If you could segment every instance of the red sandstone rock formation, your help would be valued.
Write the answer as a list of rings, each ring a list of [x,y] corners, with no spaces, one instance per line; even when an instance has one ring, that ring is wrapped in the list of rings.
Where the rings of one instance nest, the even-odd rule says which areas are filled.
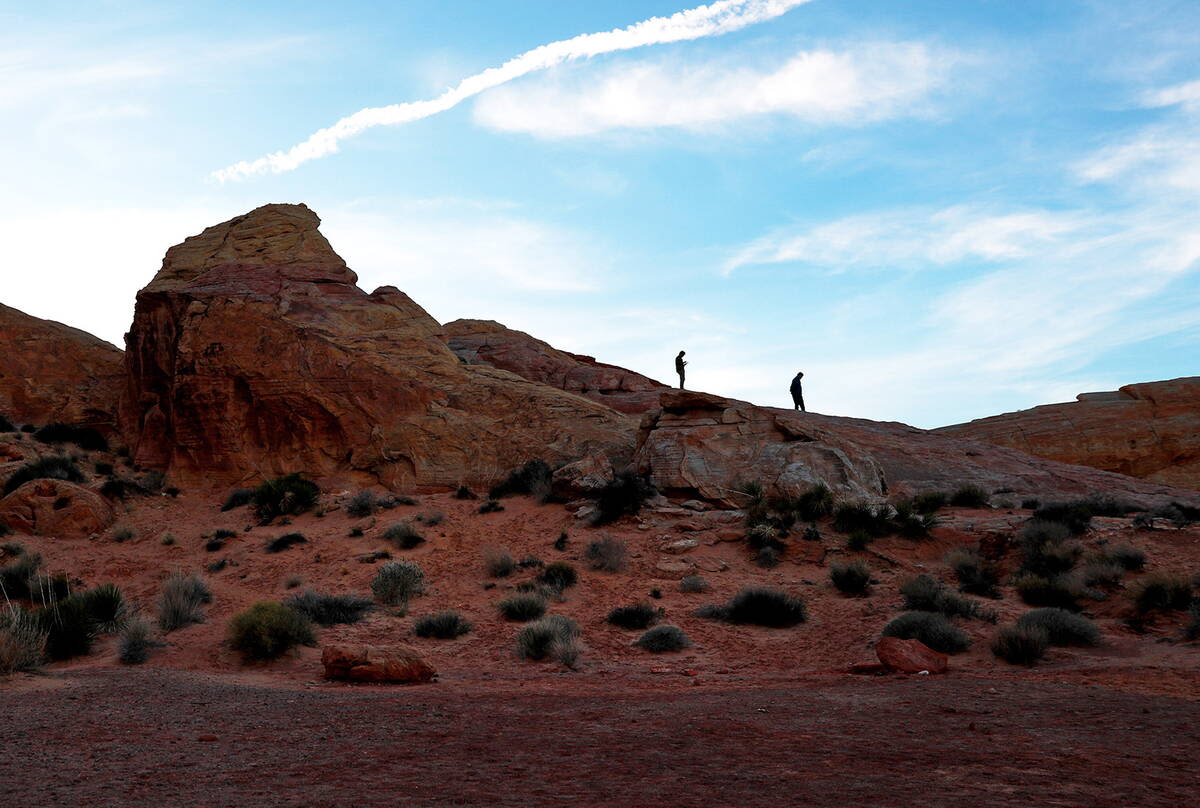
[[[760,481],[770,494],[795,495],[822,481],[844,498],[878,499],[887,496],[905,496],[928,490],[951,490],[970,483],[991,492],[1003,489],[1007,499],[1075,497],[1103,493],[1153,506],[1175,499],[1194,499],[1193,493],[1082,466],[1065,465],[1008,448],[927,431],[899,423],[885,423],[754,406],[748,403],[690,391],[671,391],[661,395],[662,410],[644,415],[634,462],[661,491],[682,496],[695,496],[732,506],[744,504],[744,497],[732,489],[742,481]]]
[[[107,432],[113,427],[123,372],[122,352],[114,346],[87,333],[55,322],[37,318],[0,304],[0,412],[16,423],[43,424],[56,421],[95,427]]]
[[[0,501],[0,522],[15,531],[37,535],[60,536],[85,536],[102,531],[113,524],[115,517],[112,509],[105,499],[95,492],[69,482],[51,479],[39,479],[25,483]]]
[[[1039,406],[1031,409],[980,419],[934,431],[945,435],[973,439],[1015,448],[1030,454],[1072,464],[1085,465],[1169,485],[1200,489],[1200,376],[1165,381],[1128,385],[1115,392],[1080,394],[1075,402]]]
[[[368,294],[356,286],[357,278],[318,231],[319,218],[304,205],[268,205],[208,229],[170,249],[156,278],[139,293],[126,356],[128,378],[120,409],[122,429],[140,466],[165,470],[175,479],[189,484],[226,483],[298,470],[317,477],[347,475],[389,486],[451,486],[461,482],[487,483],[530,457],[567,462],[593,452],[628,455],[633,445],[634,423],[607,407],[492,367],[464,365],[443,343],[441,326],[405,294],[390,286]]]
[[[668,388],[662,383],[620,367],[599,362],[592,357],[562,351],[523,332],[509,329],[496,321],[474,320],[458,320],[444,325],[446,341],[452,351],[468,363],[481,363],[512,372],[527,379],[591,398],[624,413],[638,414],[658,408],[658,394]]]
[[[409,649],[397,647],[379,648],[371,646],[326,646],[321,654],[326,679],[381,683],[418,683],[431,681],[436,675],[436,671],[417,654]]]
[[[948,655],[932,650],[917,639],[900,639],[892,637],[883,637],[877,643],[875,649],[878,659],[884,667],[893,672],[915,674],[923,671],[933,674],[945,673],[948,668]]]

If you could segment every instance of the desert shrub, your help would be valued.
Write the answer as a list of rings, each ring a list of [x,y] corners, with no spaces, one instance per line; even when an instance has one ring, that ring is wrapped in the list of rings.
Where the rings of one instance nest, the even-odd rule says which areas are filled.
[[[21,466],[13,472],[4,485],[4,494],[7,495],[29,481],[40,479],[54,479],[77,483],[84,482],[84,475],[70,458],[65,456],[48,456],[38,458]]]
[[[860,552],[866,549],[874,539],[870,534],[864,531],[859,530],[851,532],[846,541],[846,546],[847,550],[855,552]]]
[[[646,604],[632,604],[634,605],[615,607],[609,612],[606,618],[607,622],[618,627],[628,629],[645,629],[657,621],[660,615],[658,610]]]
[[[10,605],[0,612],[0,676],[6,676],[21,671],[36,670],[41,664],[45,655],[47,637],[45,631],[36,619],[28,612],[23,609]]]
[[[653,496],[655,492],[654,488],[634,471],[630,469],[616,474],[599,492],[594,500],[596,510],[590,521],[594,527],[612,523],[624,516],[638,513],[646,500]]]
[[[126,526],[119,526],[114,528],[112,535],[112,540],[118,543],[122,543],[131,539],[134,537],[135,533],[133,529]]]
[[[949,495],[941,491],[931,491],[919,493],[912,499],[912,507],[919,514],[927,515],[935,513],[939,510],[947,505],[949,501]]]
[[[998,595],[997,584],[998,580],[994,568],[972,549],[959,548],[949,552],[944,559],[955,575],[960,591],[987,597],[994,597]]]
[[[16,426],[4,415],[0,413],[0,433],[16,432]]]
[[[1106,495],[1092,495],[1081,500],[1080,504],[1088,510],[1092,516],[1109,517],[1123,517],[1133,512],[1146,511],[1145,507],[1139,504],[1122,500]]]
[[[354,595],[334,595],[317,593],[310,590],[306,590],[290,597],[284,601],[284,605],[303,614],[309,619],[320,626],[327,627],[338,624],[352,624],[358,622],[372,607],[372,603],[369,599]]]
[[[20,433],[32,433],[36,431],[36,426],[31,424],[25,424],[20,427]]]
[[[573,643],[580,635],[579,629],[575,621],[565,617],[555,615],[543,618],[522,628],[518,633],[516,643],[518,656],[523,659],[541,660],[551,656],[560,657],[566,649],[560,649],[555,646]]]
[[[995,656],[1011,664],[1030,666],[1043,657],[1049,645],[1048,635],[1044,629],[1034,626],[1022,626],[1018,624],[1003,627],[998,631],[991,644],[991,650]]]
[[[709,582],[701,576],[686,576],[680,580],[680,591],[686,593],[700,593],[707,592],[711,588]]]
[[[315,635],[310,620],[303,614],[276,602],[265,601],[257,603],[232,618],[229,625],[228,637],[230,646],[247,660],[267,660],[276,658],[297,645],[312,645],[315,641]]]
[[[41,427],[33,433],[34,438],[43,444],[73,444],[86,451],[107,451],[109,447],[107,441],[101,433],[92,427],[81,427],[55,422]]]
[[[106,498],[116,500],[123,500],[132,494],[137,494],[141,493],[140,487],[135,482],[119,477],[110,477],[100,486],[99,493]]]
[[[301,477],[299,473],[293,473],[264,482],[252,491],[250,501],[254,505],[257,516],[266,523],[279,516],[298,515],[312,508],[316,503],[320,494],[320,489],[316,484]]]
[[[477,495],[466,485],[459,485],[453,495],[455,499],[463,500],[476,499]]]
[[[542,503],[549,500],[552,469],[543,459],[532,459],[519,468],[512,470],[504,480],[492,486],[489,490],[489,498],[498,499],[518,495],[530,495]]]
[[[230,563],[228,559],[223,558],[209,564],[205,568],[206,571],[212,574],[218,573],[225,569]]]
[[[1102,586],[1111,586],[1119,583],[1125,573],[1125,569],[1118,563],[1108,560],[1107,556],[1101,556],[1084,565],[1080,571],[1080,576],[1084,584],[1089,587]]]
[[[565,551],[568,543],[568,535],[566,531],[562,531],[553,544],[553,548],[557,551]]]
[[[844,534],[864,533],[869,537],[879,537],[887,535],[892,531],[890,516],[890,506],[886,505],[873,506],[862,502],[841,503],[834,511],[833,522],[834,529]]]
[[[802,539],[806,541],[821,541],[822,537],[819,530],[815,524],[809,524],[804,530],[802,534]]]
[[[173,534],[168,532],[163,534],[160,539],[160,543],[164,546],[175,546],[177,542],[176,538]]]
[[[478,514],[485,514],[503,511],[505,510],[504,506],[494,499],[489,499],[481,504],[478,509]]]
[[[1139,571],[1144,567],[1146,559],[1144,552],[1128,544],[1119,544],[1106,549],[1107,558],[1119,565],[1126,571]]]
[[[383,532],[383,538],[401,549],[412,549],[425,542],[424,538],[411,522],[401,521],[390,526]]]
[[[905,600],[905,609],[917,611],[936,612],[948,617],[985,618],[978,604],[952,591],[939,581],[928,575],[921,574],[904,581],[899,588]]]
[[[1049,643],[1055,646],[1094,646],[1100,643],[1100,632],[1092,622],[1085,617],[1060,608],[1038,608],[1021,616],[1016,623],[1018,628],[1037,629],[1045,632]]]
[[[623,541],[606,536],[589,543],[585,551],[585,556],[591,569],[610,572],[617,572],[624,568],[627,560],[627,550]]]
[[[1085,533],[1090,525],[1092,512],[1085,500],[1075,500],[1044,503],[1033,512],[1033,519],[1061,524],[1072,534],[1077,535]]]
[[[414,632],[419,638],[454,639],[471,631],[473,627],[459,612],[452,610],[446,610],[434,614],[421,617],[414,624]]]
[[[96,627],[86,602],[80,595],[74,595],[45,606],[32,613],[41,631],[46,635],[45,652],[48,659],[61,660],[89,654],[96,632]]]
[[[1035,510],[1039,508],[1041,504],[1040,500],[1036,498],[1029,498],[1021,500],[1021,509],[1031,510]]]
[[[975,485],[968,484],[958,488],[949,496],[949,504],[954,507],[977,508],[988,507],[989,497],[986,491]]]
[[[297,533],[290,533],[278,537],[268,542],[264,549],[268,553],[276,553],[284,551],[295,545],[303,543],[307,543],[307,539],[303,534]]]
[[[575,585],[578,577],[575,568],[566,562],[552,562],[540,571],[538,579],[541,583],[556,590],[561,591]]]
[[[1153,517],[1169,520],[1176,528],[1183,528],[1200,520],[1200,507],[1189,506],[1179,502],[1173,502],[1168,505],[1155,507],[1149,514]]]
[[[918,539],[928,537],[932,528],[936,527],[939,521],[934,514],[921,514],[916,512],[911,502],[900,502],[893,506],[894,510],[892,517],[892,530],[905,538]]]
[[[793,626],[803,622],[807,619],[806,605],[802,599],[791,596],[780,590],[762,587],[746,587],[737,593],[726,605],[702,610],[706,614],[700,615],[735,623],[780,628]]]
[[[66,575],[61,573],[56,574],[37,574],[29,579],[29,599],[34,602],[45,605],[70,597],[72,587]]]
[[[779,539],[779,529],[773,524],[769,522],[760,522],[749,527],[746,534],[746,540],[751,549],[760,550],[766,548],[781,549],[785,546]]]
[[[853,561],[845,563],[835,561],[830,567],[830,580],[839,591],[845,594],[857,595],[865,593],[869,589],[871,575],[867,565],[861,561]]]
[[[1035,519],[1024,526],[1020,534],[1023,558],[1021,567],[1023,571],[1046,577],[1053,577],[1069,571],[1075,566],[1082,554],[1082,548],[1078,541],[1071,538],[1070,528],[1062,523]]]
[[[544,615],[548,605],[544,597],[536,593],[518,593],[502,600],[497,605],[499,612],[505,619],[516,622],[525,622],[537,619]]]
[[[114,474],[114,467],[110,462],[98,461],[94,465],[94,470],[97,475],[102,476],[108,476]]]
[[[202,605],[211,602],[212,596],[207,584],[195,574],[172,573],[164,583],[160,597],[158,615],[158,624],[161,631],[167,633],[189,625],[203,622],[205,618]]]
[[[1023,602],[1031,606],[1064,608],[1075,611],[1079,609],[1078,600],[1081,594],[1077,585],[1063,576],[1049,578],[1033,573],[1024,573],[1013,579],[1013,585]]]
[[[144,493],[156,493],[162,490],[165,478],[163,472],[156,470],[151,470],[144,474],[137,483],[140,490]]]
[[[445,514],[441,511],[431,511],[421,513],[414,517],[415,521],[431,527],[439,525],[445,518]]]
[[[493,547],[484,549],[483,558],[484,573],[493,578],[502,578],[510,576],[517,568],[516,563],[507,549]]]
[[[1184,638],[1190,641],[1200,639],[1200,599],[1194,599],[1189,609],[1190,623],[1184,628]]]
[[[127,622],[121,633],[118,648],[118,660],[124,664],[141,664],[147,661],[153,648],[162,646],[164,644],[154,639],[151,626],[148,622],[140,618],[134,618]]]
[[[32,553],[22,553],[12,562],[0,568],[0,597],[7,599],[28,599],[32,596],[31,584],[42,564],[42,558],[40,554]]]
[[[374,492],[364,489],[356,493],[347,503],[344,507],[345,510],[350,516],[358,518],[366,517],[374,514],[379,507],[378,499]]]
[[[26,548],[18,542],[7,542],[0,545],[0,555],[2,555],[14,558],[26,554]],[[3,526],[3,528],[0,532],[0,536],[7,535],[7,526]]]
[[[97,629],[103,633],[115,633],[123,627],[128,618],[129,607],[121,591],[115,584],[107,583],[98,586],[79,595]]]
[[[789,527],[797,521],[814,522],[831,514],[836,503],[833,493],[825,483],[817,483],[799,496],[771,498],[767,503],[767,509],[776,513],[783,525]],[[755,482],[756,490],[761,491],[761,485]],[[761,492],[756,501],[761,502]]]
[[[1144,614],[1154,610],[1186,610],[1190,605],[1193,593],[1192,584],[1187,578],[1160,574],[1143,578],[1134,588],[1131,596],[1137,613]]]
[[[372,582],[371,587],[376,599],[388,605],[397,605],[406,604],[411,598],[424,592],[425,581],[423,570],[416,563],[407,561],[387,562],[377,572]]]
[[[535,556],[526,556],[517,562],[517,566],[521,569],[541,568],[545,566],[543,561],[539,558]]]
[[[404,495],[399,495],[386,498],[380,500],[380,507],[390,509],[399,506],[415,506],[419,504],[418,500],[410,496]]]
[[[234,489],[228,496],[221,508],[222,513],[250,504],[254,495],[254,490],[250,489]]]
[[[905,613],[895,618],[884,627],[883,636],[904,639],[916,639],[932,649],[944,653],[954,654],[965,650],[970,644],[970,638],[966,633],[949,622],[946,617],[939,613],[918,611]]]
[[[677,626],[664,624],[652,628],[644,633],[634,644],[642,649],[652,653],[675,652],[691,647],[691,642],[683,631]]]
[[[763,547],[754,554],[754,563],[759,567],[766,569],[774,568],[779,564],[782,556],[782,551],[774,547]]]

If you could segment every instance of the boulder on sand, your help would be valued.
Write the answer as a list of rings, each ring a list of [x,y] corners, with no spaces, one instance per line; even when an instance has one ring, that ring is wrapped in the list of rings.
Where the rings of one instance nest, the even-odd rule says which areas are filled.
[[[113,524],[115,516],[111,507],[103,497],[92,491],[76,484],[57,479],[37,479],[25,483],[0,501],[0,524],[6,524],[11,530],[36,535],[61,536],[85,536],[103,531]]]
[[[917,639],[902,639],[891,637],[883,637],[876,644],[875,651],[880,663],[893,672],[914,674],[926,671],[930,674],[942,674],[948,670],[948,656],[929,648]]]
[[[432,681],[437,672],[418,655],[410,649],[395,646],[385,647],[363,646],[328,646],[323,649],[322,658],[325,678],[335,680],[383,683],[418,683]]]

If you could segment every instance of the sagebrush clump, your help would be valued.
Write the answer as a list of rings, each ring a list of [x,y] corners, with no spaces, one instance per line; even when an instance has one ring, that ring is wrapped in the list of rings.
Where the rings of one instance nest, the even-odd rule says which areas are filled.
[[[375,575],[371,585],[372,590],[377,600],[388,605],[405,605],[411,598],[424,593],[425,580],[424,573],[420,566],[413,562],[405,561],[385,563]]]
[[[626,629],[645,629],[658,620],[660,615],[659,611],[655,608],[646,604],[635,604],[626,606],[615,607],[608,614],[606,618],[608,623]]]
[[[555,615],[543,618],[522,628],[517,634],[516,645],[517,654],[520,658],[535,661],[552,657],[562,662],[569,667],[573,667],[578,655],[579,626],[574,621],[565,617]]]
[[[908,612],[897,617],[887,624],[883,631],[883,636],[904,639],[916,639],[932,649],[944,653],[953,654],[966,650],[970,644],[970,638],[966,633],[952,624],[942,614],[931,612]]]
[[[314,483],[305,479],[297,472],[282,476],[263,483],[253,490],[249,500],[254,506],[258,517],[265,523],[279,516],[298,515],[307,511],[315,505],[320,495],[320,488]]]
[[[1031,666],[1044,656],[1049,645],[1049,640],[1046,630],[1037,627],[1013,625],[1001,628],[997,633],[991,645],[991,650],[995,656],[1011,664]]]
[[[446,610],[434,614],[421,617],[414,624],[414,632],[419,638],[454,639],[471,631],[473,627],[459,612],[452,610]]]
[[[1100,632],[1092,622],[1085,617],[1060,608],[1041,608],[1029,612],[1021,616],[1016,623],[1017,628],[1037,629],[1045,633],[1049,644],[1056,646],[1094,646],[1099,644],[1101,640]]]
[[[425,539],[412,523],[407,521],[402,521],[389,526],[383,533],[384,539],[401,549],[412,549],[425,542]]]
[[[3,494],[7,495],[29,481],[40,479],[53,479],[76,483],[84,482],[84,475],[70,458],[65,456],[46,456],[26,463],[15,470],[9,477],[4,486]]]
[[[512,556],[507,549],[492,547],[484,550],[483,557],[483,563],[485,574],[493,578],[503,578],[508,577],[516,571],[517,566]]]
[[[599,526],[612,523],[624,516],[638,513],[645,502],[655,494],[654,488],[633,470],[626,470],[619,473],[601,489],[594,501],[595,512],[591,519],[592,526]]]
[[[232,618],[229,625],[228,637],[230,646],[247,660],[268,660],[276,658],[297,645],[311,645],[315,643],[315,635],[310,621],[306,616],[277,602],[264,601],[257,603]]]
[[[540,618],[544,615],[548,605],[547,600],[538,593],[518,593],[500,601],[497,605],[499,612],[505,619],[516,622],[526,622]]]
[[[674,652],[689,648],[692,644],[682,629],[676,626],[664,624],[652,628],[644,633],[634,644],[644,650],[654,653]]]
[[[610,572],[616,572],[622,570],[625,566],[628,553],[624,542],[611,537],[605,536],[588,544],[585,553],[585,557],[592,569]]]
[[[310,590],[306,590],[290,597],[284,601],[284,605],[303,614],[315,623],[324,627],[340,624],[352,624],[358,622],[371,609],[373,604],[369,599],[354,595],[335,595],[319,593]]]
[[[740,590],[726,605],[705,607],[697,612],[698,616],[735,623],[777,628],[793,627],[807,620],[806,604],[801,598],[792,596],[780,590],[766,587],[747,587]]]
[[[164,582],[159,602],[158,623],[161,631],[167,633],[190,625],[204,622],[205,616],[202,606],[212,601],[211,592],[206,583],[195,574],[173,573]]]
[[[937,580],[926,574],[921,574],[905,580],[901,585],[900,590],[905,600],[905,609],[939,613],[947,617],[956,617],[989,619],[990,614],[983,611],[978,604],[954,592]]]
[[[830,568],[830,580],[837,589],[844,594],[857,595],[864,594],[869,588],[871,575],[868,566],[861,561],[853,561],[849,562],[834,562]]]
[[[946,554],[945,561],[955,575],[961,592],[987,597],[998,597],[998,577],[993,566],[981,557],[977,551],[965,548],[958,548]]]

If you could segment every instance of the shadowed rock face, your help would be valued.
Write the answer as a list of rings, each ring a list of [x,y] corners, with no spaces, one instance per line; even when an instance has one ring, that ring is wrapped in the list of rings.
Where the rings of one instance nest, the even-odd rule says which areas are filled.
[[[88,333],[59,323],[30,316],[16,309],[0,305],[0,412],[16,423],[43,424],[56,421],[95,427],[107,433],[114,426],[123,373],[123,353],[114,346]]]
[[[934,430],[943,435],[979,440],[1015,448],[1034,455],[1073,464],[1085,465],[1169,485],[1200,489],[1200,376],[1128,385],[1115,392],[1081,394],[1075,402],[1041,406],[1022,411],[995,416]]]
[[[512,372],[524,378],[584,396],[624,413],[638,414],[657,409],[659,393],[670,388],[662,383],[621,367],[598,362],[592,357],[562,351],[523,332],[510,329],[495,321],[477,320],[457,320],[444,325],[446,341],[452,351],[468,364],[481,363]]]
[[[357,278],[318,231],[319,218],[304,205],[267,205],[209,229],[168,250],[159,274],[138,294],[133,325],[127,339],[127,384],[121,402],[121,426],[141,466],[169,471],[174,479],[190,483],[223,483],[295,471],[323,477],[348,476],[392,486],[448,486],[463,482],[486,482],[530,457],[569,461],[594,451],[627,456],[633,445],[632,421],[606,407],[487,366],[464,366],[443,342],[441,326],[405,294],[390,286],[368,294],[356,286]]]
[[[683,496],[695,496],[732,506],[741,505],[744,497],[732,490],[739,482],[762,482],[768,494],[794,496],[822,481],[844,498],[878,499],[935,490],[951,491],[969,483],[990,492],[1006,489],[1005,497],[1069,498],[1099,493],[1152,505],[1179,499],[1194,500],[1193,493],[1090,468],[1059,463],[1000,446],[958,438],[897,423],[886,423],[755,406],[744,402],[688,391],[671,391],[661,395],[662,410],[644,415],[634,462],[659,490]]]

